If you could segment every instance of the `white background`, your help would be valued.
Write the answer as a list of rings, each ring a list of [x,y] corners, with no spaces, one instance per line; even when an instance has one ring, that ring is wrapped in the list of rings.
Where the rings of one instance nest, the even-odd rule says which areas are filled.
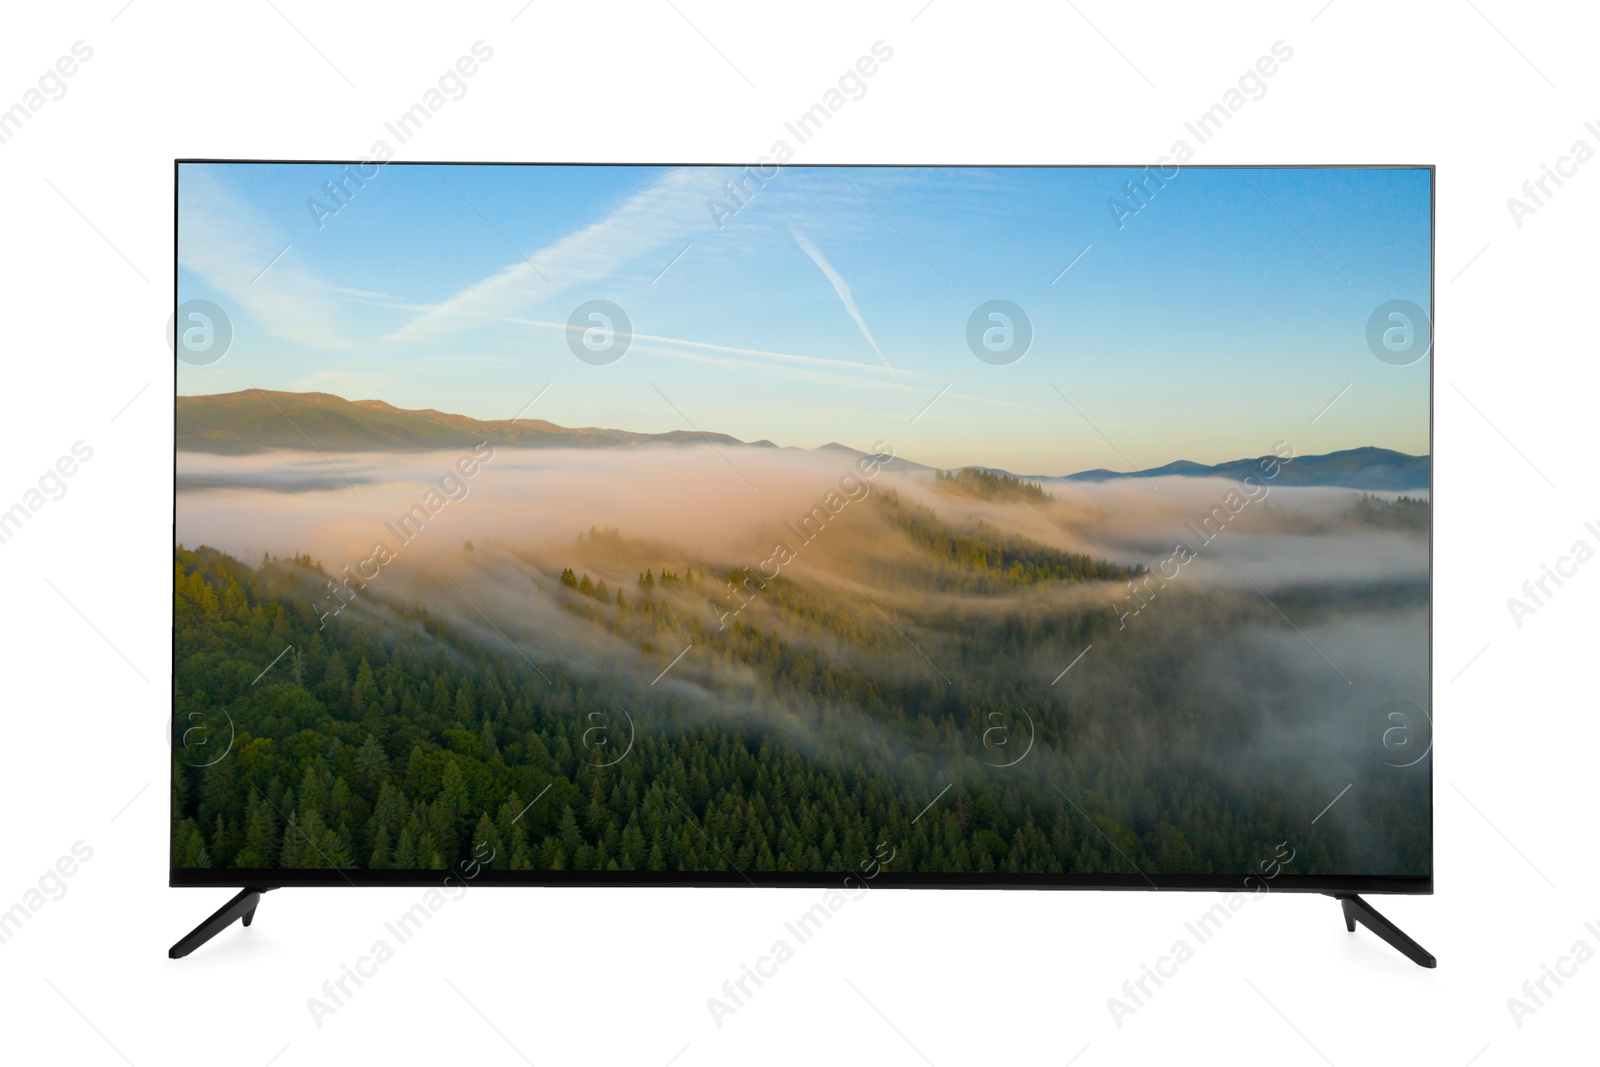
[[[1598,149],[1593,10],[1492,0],[1397,5],[1346,0],[1216,5],[932,1],[777,5],[698,0],[620,4],[311,4],[308,0],[97,3],[12,6],[0,37],[0,108],[12,104],[79,39],[95,54],[0,152],[4,213],[5,446],[0,456],[0,507],[15,503],[77,439],[95,455],[0,553],[7,659],[0,909],[14,904],[79,839],[94,855],[0,952],[0,1054],[11,1062],[279,1064],[365,1062],[694,1064],[839,1061],[894,1064],[1207,1062],[1496,1064],[1592,1060],[1600,961],[1586,965],[1518,1028],[1505,1001],[1600,923],[1592,779],[1595,763],[1594,618],[1600,563],[1589,563],[1519,629],[1505,602],[1600,520],[1594,489],[1594,253],[1600,162],[1588,164],[1519,228],[1505,202],[1581,137]],[[1333,900],[1278,895],[1249,907],[1119,1028],[1105,1004],[1216,898],[1199,894],[876,892],[846,908],[738,1013],[715,1026],[704,1002],[766,949],[819,892],[476,890],[448,906],[319,1029],[306,1006],[421,890],[293,890],[268,895],[252,929],[233,928],[186,960],[167,961],[166,946],[226,899],[229,891],[166,889],[170,555],[172,158],[354,158],[479,38],[496,56],[400,155],[412,159],[736,162],[754,158],[878,39],[896,54],[795,162],[1123,163],[1154,159],[1279,39],[1295,54],[1194,163],[1437,163],[1435,770],[1436,896],[1376,901],[1441,960],[1437,971],[1416,968],[1365,930],[1347,935]]]

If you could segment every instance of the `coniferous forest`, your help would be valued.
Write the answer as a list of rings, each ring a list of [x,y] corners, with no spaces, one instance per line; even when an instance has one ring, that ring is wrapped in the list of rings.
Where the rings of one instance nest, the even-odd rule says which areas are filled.
[[[970,606],[876,602],[858,588],[708,568],[610,529],[579,535],[557,562],[500,551],[562,621],[600,650],[583,662],[528,652],[499,626],[377,581],[334,619],[317,607],[332,576],[308,554],[247,562],[207,547],[175,550],[173,866],[181,868],[441,870],[492,853],[496,870],[849,872],[887,841],[896,873],[1247,874],[1286,840],[1296,849],[1291,873],[1425,874],[1428,870],[1427,775],[1361,764],[1361,788],[1343,799],[1349,831],[1309,824],[1330,795],[1309,768],[1346,748],[1297,744],[1262,728],[1263,693],[1291,706],[1305,682],[1243,641],[1264,630],[1296,640],[1278,610],[1307,625],[1355,612],[1405,612],[1426,590],[1401,581],[1286,590],[1270,606],[1251,594],[1161,583],[1160,606],[1131,621],[1104,604],[1137,584],[1150,597],[1155,588],[1146,569],[1063,552],[979,522],[956,531],[929,509],[885,490],[861,506],[878,531],[906,548],[876,574]],[[983,499],[1043,500],[1036,488],[974,473],[948,482]],[[1215,682],[1219,646],[1253,671],[1251,692]],[[1360,762],[1365,711],[1327,702],[1341,713],[1351,758]],[[1398,508],[1363,500],[1350,521],[1381,527]],[[460,566],[482,566],[495,550],[483,540],[460,547]],[[1098,602],[1060,599],[1099,589]]]

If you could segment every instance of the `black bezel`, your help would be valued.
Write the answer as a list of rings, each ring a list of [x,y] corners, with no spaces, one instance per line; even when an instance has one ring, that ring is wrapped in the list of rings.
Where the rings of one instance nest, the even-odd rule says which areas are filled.
[[[1260,877],[1244,873],[1227,875],[1013,874],[899,873],[880,868],[869,884],[874,888],[921,889],[1022,889],[1259,892]],[[869,885],[855,871],[805,872],[495,871],[481,868],[470,880],[472,886],[623,888],[668,887],[837,888],[851,883]],[[168,826],[169,887],[432,887],[464,880],[452,870],[193,869],[172,867],[172,835]],[[1432,895],[1434,891],[1433,765],[1431,750],[1428,763],[1429,874],[1424,876],[1279,874],[1270,884],[1270,892]],[[1437,344],[1436,291],[1437,166],[1433,164],[1184,164],[1184,170],[1426,170],[1429,174],[1429,314],[1432,325],[1429,359],[1429,471],[1434,465],[1434,373]],[[184,164],[356,165],[360,160],[181,158],[174,160],[174,257],[171,311],[175,319],[178,300],[178,216],[180,167]],[[1156,164],[784,164],[806,170],[884,166],[936,169],[1138,169]],[[725,163],[602,163],[393,160],[383,166],[508,166],[749,167],[757,164]],[[1437,718],[1432,711],[1434,597],[1433,572],[1434,506],[1430,506],[1428,539],[1429,589],[1428,650],[1429,714],[1436,740]],[[173,544],[177,544],[176,530],[177,436],[173,436]],[[169,717],[175,702],[175,670],[169,678]],[[1436,477],[1430,472],[1429,499],[1436,506]],[[174,396],[176,409],[178,359],[173,352]],[[175,612],[169,622],[169,637],[175,649]],[[169,776],[169,805],[175,782]]]

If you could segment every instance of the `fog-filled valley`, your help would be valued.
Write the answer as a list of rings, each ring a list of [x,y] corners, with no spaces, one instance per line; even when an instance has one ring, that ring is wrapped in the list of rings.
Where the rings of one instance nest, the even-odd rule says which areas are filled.
[[[211,750],[178,744],[175,866],[429,868],[493,854],[492,870],[852,871],[887,841],[893,872],[1246,876],[1289,845],[1288,874],[1428,875],[1428,495],[1287,484],[1292,452],[1264,458],[1251,478],[1169,477],[1041,483],[978,470],[935,472],[880,451],[779,449],[730,442],[390,451],[178,453],[175,722],[206,722]],[[1396,709],[1409,707],[1408,736],[1395,743]]]

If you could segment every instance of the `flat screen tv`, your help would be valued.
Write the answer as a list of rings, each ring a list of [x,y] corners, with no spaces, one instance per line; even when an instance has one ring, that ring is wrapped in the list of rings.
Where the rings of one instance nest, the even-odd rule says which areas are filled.
[[[171,951],[184,956],[279,887],[431,885],[1206,890],[1227,910],[1274,891],[1318,891],[1426,967],[1432,958],[1357,894],[1431,892],[1431,477],[1433,168],[1426,166],[879,167],[790,165],[780,146],[753,165],[434,164],[370,159],[345,162],[177,161],[171,885],[239,888],[240,893]]]

